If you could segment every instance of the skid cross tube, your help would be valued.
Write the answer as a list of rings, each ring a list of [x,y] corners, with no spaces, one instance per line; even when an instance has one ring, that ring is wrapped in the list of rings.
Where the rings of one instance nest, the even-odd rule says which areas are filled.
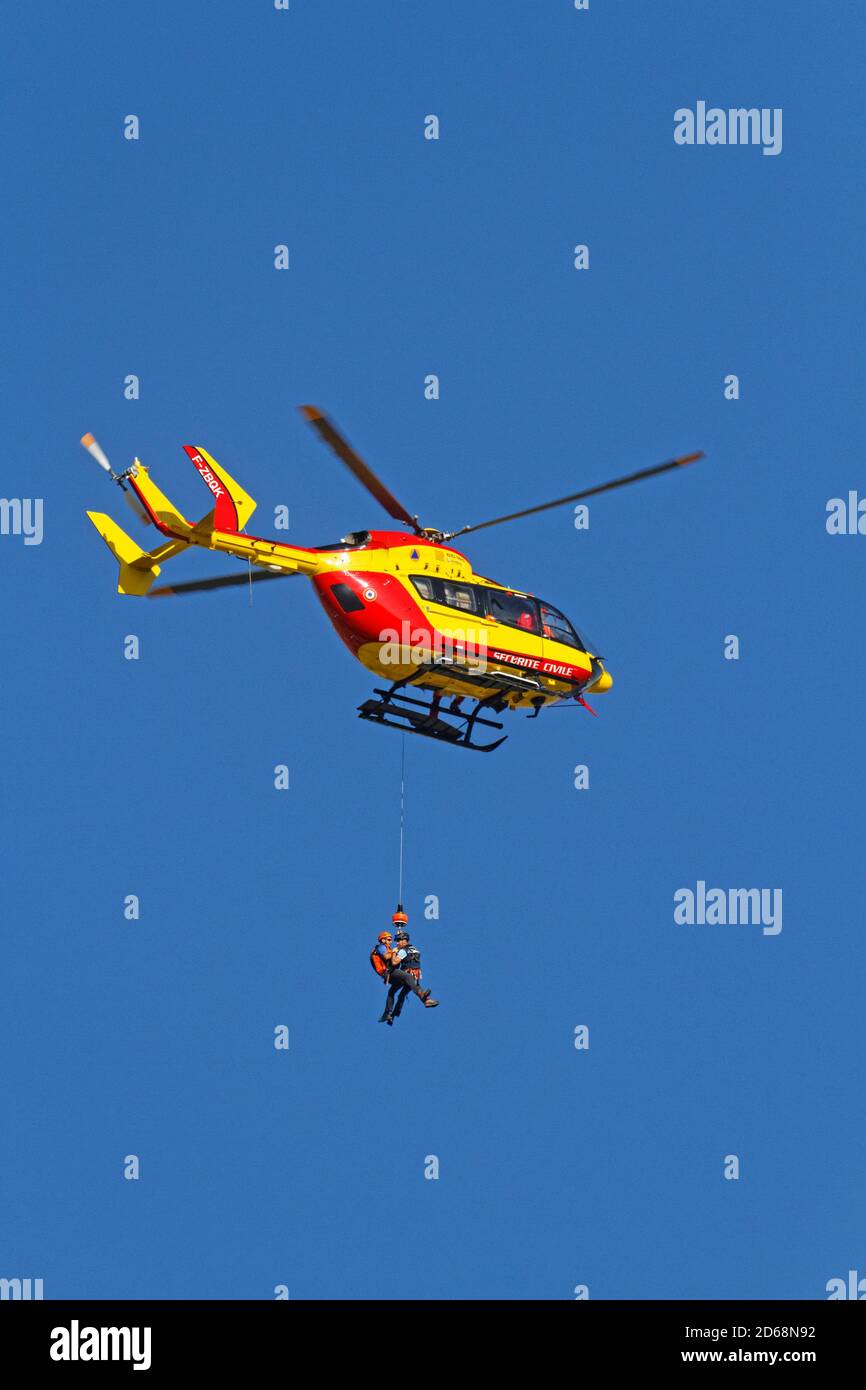
[[[503,727],[500,722],[481,716],[481,710],[498,697],[494,695],[483,701],[477,701],[470,711],[461,710],[456,699],[443,708],[441,692],[434,692],[429,701],[404,694],[400,689],[406,682],[396,682],[389,690],[375,688],[373,696],[358,707],[359,717],[372,722],[475,751],[492,752],[505,741],[506,736],[485,744],[474,742],[472,737],[476,724],[499,730]]]

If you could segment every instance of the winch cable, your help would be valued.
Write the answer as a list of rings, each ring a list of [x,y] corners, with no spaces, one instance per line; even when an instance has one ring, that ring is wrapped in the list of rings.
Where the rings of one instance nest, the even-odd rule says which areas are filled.
[[[405,824],[405,733],[401,739],[401,770],[400,793],[400,820],[399,843],[399,885],[398,900],[399,910],[402,910],[403,898],[404,854]]]

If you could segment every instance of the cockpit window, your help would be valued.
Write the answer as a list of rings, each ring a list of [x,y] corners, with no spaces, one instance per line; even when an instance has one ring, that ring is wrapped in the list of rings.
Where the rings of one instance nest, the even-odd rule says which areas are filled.
[[[579,635],[563,614],[548,604],[541,602],[541,616],[543,635],[549,640],[566,644],[579,650],[585,650],[583,643]]]
[[[485,590],[489,615],[498,622],[536,634],[540,633],[538,607],[535,601],[529,597],[494,589]]]

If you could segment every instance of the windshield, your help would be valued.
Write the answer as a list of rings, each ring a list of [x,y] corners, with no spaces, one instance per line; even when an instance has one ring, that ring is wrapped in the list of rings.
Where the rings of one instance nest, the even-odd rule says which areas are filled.
[[[549,640],[566,644],[579,650],[587,650],[579,635],[565,616],[558,610],[546,603],[541,602],[541,616],[543,635]]]

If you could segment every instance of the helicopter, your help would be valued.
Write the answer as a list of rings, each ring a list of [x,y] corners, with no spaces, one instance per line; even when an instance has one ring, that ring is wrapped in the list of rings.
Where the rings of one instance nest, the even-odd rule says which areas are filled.
[[[298,408],[314,430],[401,529],[352,531],[334,543],[304,548],[247,534],[246,526],[257,504],[203,446],[182,446],[213,500],[212,511],[191,524],[160,490],[139,458],[118,475],[92,434],[84,434],[80,443],[120,488],[133,511],[165,539],[147,553],[107,513],[86,513],[119,565],[118,593],[152,598],[183,595],[299,575],[307,575],[338,636],[365,668],[384,682],[356,711],[361,719],[474,751],[492,752],[506,740],[481,731],[504,729],[495,715],[521,710],[536,718],[544,708],[577,704],[595,713],[584,696],[605,693],[614,683],[602,656],[557,607],[527,591],[512,588],[475,572],[469,559],[450,543],[459,537],[610,491],[688,465],[704,456],[698,451],[561,498],[449,532],[425,526],[396,499],[322,410],[308,404]],[[162,564],[194,545],[248,561],[248,572],[153,587]]]

